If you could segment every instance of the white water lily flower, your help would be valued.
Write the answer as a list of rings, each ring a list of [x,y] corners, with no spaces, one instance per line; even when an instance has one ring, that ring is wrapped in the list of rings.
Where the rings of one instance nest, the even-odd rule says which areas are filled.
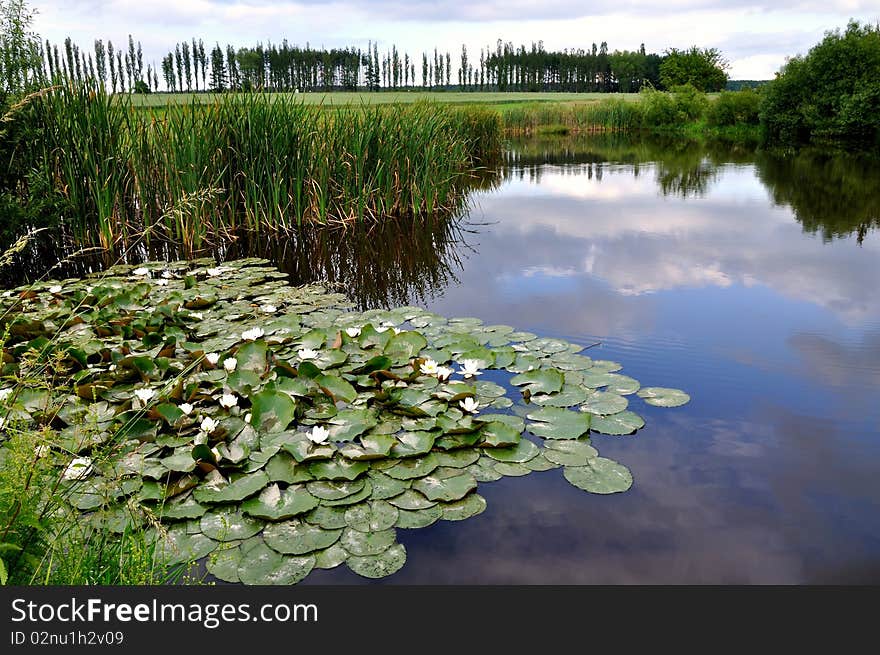
[[[223,364],[224,369],[228,372],[231,372],[235,371],[237,364],[237,360],[231,357],[224,359]]]
[[[198,320],[203,320],[204,318],[203,313],[197,312],[189,312],[188,316],[191,318]]]
[[[314,426],[312,430],[308,435],[308,437],[313,443],[320,444],[326,442],[329,437],[329,429],[319,426]]]
[[[220,354],[215,352],[210,353],[206,353],[205,358],[212,366],[216,366],[219,360]]]
[[[473,359],[465,359],[460,363],[461,367],[458,372],[466,378],[474,376],[481,375],[479,368],[479,360]]]
[[[13,392],[13,388],[3,388],[5,389],[0,389],[0,402],[4,402]]]
[[[263,313],[272,314],[270,313],[275,313],[277,311],[277,307],[274,305],[269,304],[265,304],[260,307],[260,309]]]
[[[8,291],[4,291],[2,294],[2,297],[7,298],[11,297],[13,295],[13,291],[9,290]]]
[[[361,329],[357,327],[350,327],[345,329],[346,334],[350,337],[354,338],[360,335],[361,331]]]
[[[150,272],[148,268],[142,267],[141,267],[134,269],[133,274],[133,275],[140,276],[149,276]]]
[[[217,277],[221,276],[223,272],[223,268],[221,267],[218,267],[214,268],[208,268],[207,271],[208,276],[213,277]]]
[[[241,336],[243,340],[254,341],[264,336],[264,329],[256,327],[249,330],[242,332]]]
[[[445,366],[438,366],[436,371],[436,375],[439,380],[444,381],[448,380],[454,371],[453,369]]]
[[[245,423],[250,424],[252,419],[252,414],[251,412],[247,412],[244,417],[244,419]]]
[[[206,433],[210,434],[216,430],[219,424],[216,420],[210,417],[205,417],[202,421],[200,425],[200,429]]]
[[[233,394],[223,394],[219,400],[219,404],[224,408],[228,409],[237,405],[237,397]]]
[[[166,270],[162,272],[162,278],[167,279],[171,279],[174,277],[172,273],[170,271]]]
[[[61,293],[63,287],[59,285],[54,285],[49,288],[49,292],[53,294]]]
[[[420,365],[420,372],[424,375],[436,375],[439,367],[437,362],[435,360],[428,358]]]
[[[304,348],[297,351],[297,355],[300,360],[307,360],[316,359],[319,355],[318,351],[308,348]]]
[[[469,397],[459,402],[460,407],[466,412],[474,414],[479,412],[478,411],[479,404],[473,397]]]
[[[148,403],[156,394],[155,390],[148,388],[143,388],[134,390],[134,394],[137,398],[139,402],[141,407],[145,407]]]
[[[168,286],[169,282],[167,279],[155,279],[154,283],[159,286]]]
[[[73,459],[66,468],[62,476],[63,480],[81,480],[88,476],[92,470],[92,460],[88,457],[79,457]]]
[[[192,404],[184,402],[178,406],[185,416],[190,415],[194,408]]]

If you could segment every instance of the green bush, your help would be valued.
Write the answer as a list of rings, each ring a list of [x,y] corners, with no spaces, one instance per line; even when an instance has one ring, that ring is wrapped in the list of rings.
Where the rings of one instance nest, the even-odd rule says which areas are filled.
[[[769,140],[779,142],[805,142],[816,139],[858,143],[865,146],[878,145],[880,139],[880,27],[851,22],[843,33],[837,31],[831,32],[805,56],[791,59],[773,81],[766,86],[760,106],[760,119]]]
[[[738,91],[726,91],[721,93],[714,103],[710,105],[707,115],[707,121],[709,125],[717,127],[739,125],[737,124],[757,125],[759,122],[760,94],[748,88]]]

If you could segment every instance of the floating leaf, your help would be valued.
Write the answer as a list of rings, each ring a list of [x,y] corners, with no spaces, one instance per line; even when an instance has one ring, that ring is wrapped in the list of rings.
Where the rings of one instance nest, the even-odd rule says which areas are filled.
[[[591,415],[554,407],[548,407],[528,413],[528,418],[537,422],[528,424],[529,431],[546,439],[575,439],[587,433],[591,426]]]
[[[364,532],[350,528],[346,528],[343,532],[339,542],[345,550],[354,556],[362,556],[376,555],[388,549],[395,543],[396,537],[396,531],[393,527],[386,530],[373,532]]]
[[[322,500],[336,500],[350,496],[361,492],[364,488],[366,483],[365,479],[350,481],[318,481],[310,482],[305,486],[310,494]]]
[[[684,405],[690,401],[690,396],[681,390],[669,388],[655,387],[648,387],[640,389],[637,395],[645,400],[646,403],[654,406],[670,408]]]
[[[346,561],[347,566],[354,572],[363,577],[374,579],[386,577],[396,572],[402,568],[406,560],[406,550],[402,544],[396,544],[378,555],[366,556],[351,556]]]
[[[434,456],[430,453],[422,457],[418,457],[403,460],[385,471],[386,475],[401,480],[408,480],[425,476],[433,471],[439,464]]]
[[[226,503],[237,502],[255,494],[262,489],[269,483],[268,476],[262,471],[236,477],[227,485],[219,487],[203,484],[194,490],[194,496],[197,501],[203,503]]]
[[[435,442],[435,435],[429,432],[423,431],[407,431],[396,435],[396,441],[390,451],[392,457],[400,458],[413,457],[429,453]]]
[[[292,398],[285,393],[269,391],[262,391],[250,397],[252,405],[252,424],[265,432],[280,432],[286,429],[294,417],[296,405]]]
[[[486,502],[484,498],[476,493],[472,493],[462,499],[454,502],[441,504],[443,514],[442,516],[443,520],[454,521],[466,520],[483,512],[486,508]]]
[[[482,440],[480,445],[488,447],[511,447],[517,445],[521,439],[521,430],[517,430],[507,424],[496,421],[485,424],[481,431]]]
[[[258,533],[264,526],[263,522],[244,515],[236,509],[218,509],[205,514],[200,518],[200,528],[205,535],[213,539],[226,542],[245,539]]]
[[[371,498],[378,500],[385,500],[397,496],[405,491],[411,484],[409,480],[399,480],[391,477],[377,470],[372,470],[367,472],[372,485],[372,491]]]
[[[532,395],[537,394],[548,394],[558,392],[562,389],[564,382],[564,377],[562,373],[554,369],[539,369],[521,373],[513,377],[510,382],[516,386],[524,386]]]
[[[361,461],[353,461],[341,458],[338,458],[331,461],[322,461],[309,464],[309,471],[317,480],[346,480],[350,481],[355,479],[364,473],[369,469],[369,464]]]
[[[563,440],[559,441],[548,441],[542,454],[551,463],[564,466],[582,466],[587,465],[588,460],[598,457],[598,451],[589,444],[587,440]]]
[[[477,482],[471,474],[463,471],[461,474],[444,478],[437,475],[428,475],[413,482],[413,489],[421,493],[431,501],[443,501],[448,502],[458,500],[477,488]]]
[[[494,467],[497,472],[503,476],[521,477],[529,474],[533,471],[522,464],[505,462],[496,462]]]
[[[317,550],[325,549],[336,543],[343,531],[341,529],[331,530],[307,522],[300,519],[293,519],[285,522],[271,524],[263,531],[263,538],[266,544],[274,550],[280,553],[290,555],[302,555]]]
[[[591,423],[591,428],[597,432],[608,435],[626,435],[631,434],[645,425],[643,419],[636,414],[630,411],[625,411],[610,416],[594,417]]]
[[[610,459],[598,457],[588,460],[587,466],[569,466],[564,469],[564,476],[571,484],[590,493],[607,494],[625,492],[631,487],[633,480],[630,471],[624,466]]]
[[[338,529],[346,527],[345,513],[347,510],[347,506],[333,507],[321,504],[302,518],[308,522],[326,529]]]
[[[345,514],[345,519],[348,526],[363,532],[379,532],[394,526],[398,518],[398,508],[385,501],[378,500],[359,504],[349,507]]]
[[[430,500],[418,491],[411,489],[407,489],[400,494],[389,499],[388,502],[397,508],[411,511],[425,509],[436,505],[436,501]]]
[[[160,535],[154,547],[154,558],[156,562],[168,566],[188,563],[202,558],[210,554],[217,547],[218,542],[200,533],[189,533],[186,524],[181,524],[171,527]]]
[[[271,457],[266,464],[264,469],[268,476],[270,482],[283,482],[288,484],[292,484],[311,481],[315,478],[309,471],[307,465],[298,463],[294,457],[287,452],[281,452]]]
[[[238,570],[238,575],[241,582],[250,585],[290,585],[295,584],[305,578],[315,566],[315,556],[284,556],[264,544],[260,544],[251,549],[241,557]]]
[[[527,439],[522,439],[516,446],[501,448],[489,448],[484,451],[486,455],[498,461],[521,463],[525,462],[533,458],[539,454],[540,450],[534,443]]]
[[[242,505],[242,510],[248,515],[271,521],[278,521],[300,515],[312,510],[319,504],[319,500],[313,496],[301,485],[292,485],[281,491],[277,484],[273,484],[262,491],[259,496],[245,501]]]
[[[621,395],[614,393],[597,391],[588,397],[584,403],[580,408],[580,411],[590,413],[599,416],[605,416],[615,414],[624,411],[628,405],[628,399]]]
[[[398,513],[399,515],[395,527],[403,529],[412,529],[428,527],[442,518],[443,514],[443,510],[438,503],[424,509],[412,510],[399,509]]]
[[[316,551],[312,554],[315,556],[315,568],[320,569],[331,569],[337,567],[346,561],[349,555],[341,545],[337,542],[328,548],[323,550]]]

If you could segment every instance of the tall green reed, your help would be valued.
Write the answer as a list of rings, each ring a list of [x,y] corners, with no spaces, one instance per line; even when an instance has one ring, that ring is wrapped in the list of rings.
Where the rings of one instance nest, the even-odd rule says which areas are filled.
[[[307,223],[325,224],[432,216],[460,209],[467,190],[468,176],[500,153],[500,122],[497,114],[484,110],[453,109],[428,103],[406,106],[321,108],[305,105],[293,97],[249,94],[222,97],[217,103],[172,105],[156,113],[135,111],[126,98],[109,98],[101,89],[64,86],[37,99],[26,119],[41,125],[41,143],[35,143],[33,175],[62,199],[67,211],[62,221],[78,244],[120,248],[142,233],[171,239],[193,249],[231,231],[279,232]]]

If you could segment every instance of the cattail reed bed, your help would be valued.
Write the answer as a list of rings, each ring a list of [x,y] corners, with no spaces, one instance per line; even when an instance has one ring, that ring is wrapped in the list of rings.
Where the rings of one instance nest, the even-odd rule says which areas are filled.
[[[425,103],[402,107],[351,107],[330,109],[304,105],[292,97],[251,94],[222,98],[214,104],[172,105],[156,113],[135,111],[128,100],[110,97],[97,88],[59,88],[35,97],[11,118],[12,127],[0,136],[15,156],[29,160],[18,180],[5,179],[6,197],[13,195],[21,207],[52,207],[64,230],[79,247],[97,246],[117,251],[141,239],[167,239],[193,251],[238,231],[260,234],[280,234],[302,225],[368,223],[387,219],[410,220],[453,214],[463,207],[471,178],[501,154],[501,127],[499,114],[478,108],[456,109]]]

